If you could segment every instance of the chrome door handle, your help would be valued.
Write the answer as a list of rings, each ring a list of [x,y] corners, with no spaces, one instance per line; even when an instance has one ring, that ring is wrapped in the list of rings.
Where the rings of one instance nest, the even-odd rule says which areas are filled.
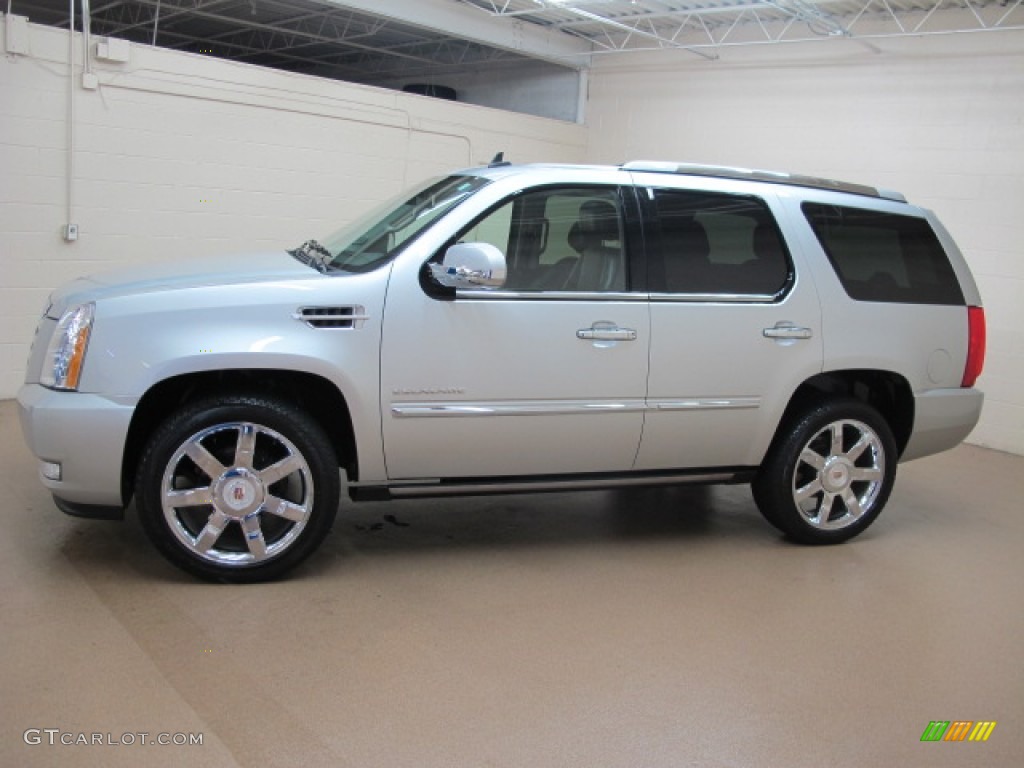
[[[809,328],[780,323],[773,327],[763,329],[763,336],[767,338],[776,339],[808,339],[812,337],[813,331]]]
[[[590,328],[577,330],[576,333],[577,338],[584,340],[629,341],[636,340],[637,336],[636,330],[614,326],[607,327],[596,325]]]

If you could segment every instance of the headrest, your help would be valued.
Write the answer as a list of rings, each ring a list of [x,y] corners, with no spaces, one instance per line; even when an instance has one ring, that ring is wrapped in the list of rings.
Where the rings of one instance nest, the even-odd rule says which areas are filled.
[[[618,241],[620,237],[618,215],[616,207],[610,202],[602,200],[588,200],[581,205],[579,211],[579,219],[570,229],[568,236],[568,241],[571,247],[578,252],[591,248],[600,247],[610,241]]]

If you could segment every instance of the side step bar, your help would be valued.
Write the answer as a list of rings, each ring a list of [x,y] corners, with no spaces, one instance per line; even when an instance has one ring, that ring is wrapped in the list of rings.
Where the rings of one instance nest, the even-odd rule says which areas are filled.
[[[357,501],[382,501],[405,498],[533,493],[692,484],[738,484],[751,482],[756,472],[756,468],[739,467],[708,470],[696,470],[680,472],[654,472],[560,476],[473,478],[455,480],[449,479],[430,479],[402,481],[387,485],[348,483],[350,497]]]

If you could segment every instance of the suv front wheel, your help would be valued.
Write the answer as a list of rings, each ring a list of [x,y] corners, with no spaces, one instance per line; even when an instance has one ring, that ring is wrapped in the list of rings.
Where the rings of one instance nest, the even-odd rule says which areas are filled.
[[[340,485],[338,464],[332,445],[319,425],[301,410],[285,402],[257,396],[226,396],[190,404],[166,420],[152,436],[137,470],[136,493],[140,521],[149,538],[172,563],[200,577],[235,582],[251,582],[276,578],[309,556],[331,528],[339,503]]]
[[[755,501],[766,519],[797,542],[808,544],[831,544],[848,540],[865,530],[881,512],[893,488],[897,459],[896,444],[889,426],[876,410],[858,400],[842,399],[816,404],[806,410],[792,422],[785,433],[778,436],[752,485]]]

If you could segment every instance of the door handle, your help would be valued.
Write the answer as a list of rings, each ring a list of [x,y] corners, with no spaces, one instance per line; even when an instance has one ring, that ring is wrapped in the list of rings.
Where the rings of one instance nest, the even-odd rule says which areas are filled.
[[[810,339],[814,334],[810,328],[797,326],[787,323],[779,323],[773,327],[763,329],[763,336],[772,339]]]
[[[580,329],[575,332],[578,339],[585,340],[620,341],[629,341],[636,340],[637,336],[637,331],[633,329],[623,328],[609,324],[595,324],[592,328]]]

